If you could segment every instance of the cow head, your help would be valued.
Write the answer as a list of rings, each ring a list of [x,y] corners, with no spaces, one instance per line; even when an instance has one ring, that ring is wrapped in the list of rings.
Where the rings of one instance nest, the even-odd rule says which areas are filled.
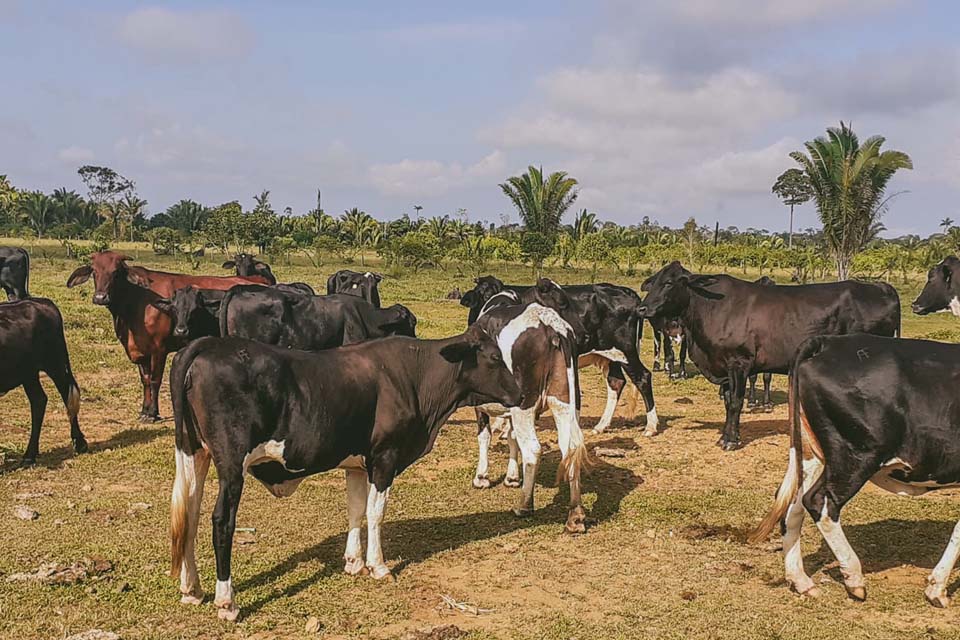
[[[383,310],[382,317],[379,327],[386,334],[412,337],[416,337],[416,330],[417,318],[408,308],[400,304],[396,304]]]
[[[216,317],[219,311],[222,295],[216,298],[207,299],[202,291],[194,287],[190,286],[176,290],[171,298],[160,298],[151,302],[153,306],[170,316],[174,322],[173,335],[180,338],[187,337],[190,333],[191,326],[196,324],[202,313]]]
[[[929,270],[926,284],[912,305],[913,312],[919,315],[924,315],[949,308],[955,315],[960,316],[960,282],[956,282],[960,275],[960,260],[954,256],[949,256]]]
[[[380,300],[378,289],[378,284],[382,279],[382,275],[370,272],[361,273],[348,270],[340,270],[328,278],[328,294],[334,294],[338,293],[357,296],[362,298],[379,308]]]
[[[498,345],[493,338],[478,326],[474,326],[453,342],[444,346],[439,353],[448,362],[460,364],[457,381],[467,398],[467,405],[473,405],[495,402],[508,407],[519,406],[523,400],[523,395],[511,371],[507,368]]]
[[[222,264],[222,268],[227,269],[235,269],[237,275],[241,277],[260,276],[264,278],[272,285],[277,282],[268,264],[259,260],[253,255],[245,253],[237,253],[233,260],[227,260]]]
[[[674,318],[678,317],[685,311],[689,304],[691,295],[700,294],[710,297],[717,297],[704,289],[715,281],[714,276],[705,276],[693,274],[684,268],[678,261],[674,261],[644,281],[640,289],[648,294],[643,300],[644,314],[646,318],[659,317],[667,317]]]
[[[491,297],[504,290],[504,283],[492,275],[477,277],[474,281],[476,286],[472,289],[464,293],[460,299],[460,304],[470,309],[468,317],[468,325],[472,325],[476,321],[483,306]]]
[[[92,254],[90,264],[79,267],[68,278],[66,285],[69,289],[87,281],[93,275],[95,287],[92,303],[100,305],[109,305],[116,295],[119,287],[125,282],[130,282],[139,286],[150,286],[139,275],[129,272],[126,262],[133,259],[125,255],[110,251],[105,251]]]

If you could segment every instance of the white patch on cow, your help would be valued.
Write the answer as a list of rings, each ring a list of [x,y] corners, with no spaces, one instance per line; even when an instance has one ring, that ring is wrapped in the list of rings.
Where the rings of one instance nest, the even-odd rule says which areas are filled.
[[[541,325],[548,326],[558,333],[565,336],[571,336],[573,332],[571,326],[559,316],[558,312],[533,302],[522,313],[508,323],[500,332],[497,338],[498,345],[507,368],[513,373],[513,356],[512,352],[513,346],[521,334],[528,330]]]
[[[509,300],[513,303],[519,303],[519,296],[513,291],[503,291],[493,295],[493,296],[484,303],[478,315],[478,318],[483,316],[486,313],[490,311],[493,305],[494,301],[501,297]]]
[[[816,458],[804,459],[802,463],[803,473],[803,479],[801,487],[797,492],[785,515],[785,531],[782,545],[784,556],[785,575],[787,579],[798,593],[809,593],[816,588],[814,582],[805,572],[800,544],[801,531],[805,510],[802,504],[802,497],[816,481],[823,471],[823,464]],[[796,451],[791,446],[790,455],[791,464],[795,465]]]
[[[908,472],[912,470],[912,465],[897,457],[883,463],[880,470],[870,479],[875,485],[889,492],[905,496],[917,496],[922,495],[933,489],[942,489],[960,486],[958,483],[941,483],[934,480],[928,480],[924,481],[916,480],[905,481],[901,479],[893,477],[893,472],[898,471]]]
[[[283,455],[285,446],[284,441],[270,440],[258,445],[244,457],[243,466],[244,473],[249,472],[250,468],[259,464],[274,461],[278,462],[289,472],[300,472],[305,470],[288,469]],[[291,496],[304,478],[297,478],[274,484],[262,483],[275,497],[282,498]]]
[[[671,334],[670,339],[678,348],[682,345],[683,336],[682,335],[678,335],[674,336],[672,335]]]
[[[951,300],[949,304],[949,308],[953,315],[960,318],[960,299],[955,295]]]
[[[840,564],[840,569],[847,589],[864,588],[864,580],[860,560],[850,545],[842,529],[839,519],[835,522],[829,518],[826,502],[821,512],[820,517],[816,524],[828,545]]]
[[[602,415],[599,421],[595,426],[593,430],[596,434],[602,433],[610,426],[619,398],[619,393],[607,382],[607,398],[605,407]]]
[[[352,284],[351,288],[354,289],[355,289],[359,287],[359,285],[355,283],[353,284]]]
[[[958,522],[953,531],[948,544],[941,558],[936,565],[927,580],[928,586],[925,591],[925,595],[930,603],[940,607],[946,607],[949,601],[946,595],[947,582],[960,553],[960,522]]]
[[[477,436],[478,442],[478,460],[476,472],[473,481],[473,486],[478,489],[489,488],[490,484],[488,476],[489,465],[488,456],[488,452],[491,439],[491,427],[488,425],[479,431]]]
[[[390,575],[390,571],[386,566],[383,559],[380,536],[382,523],[385,515],[387,501],[389,496],[390,488],[388,487],[382,492],[378,491],[375,485],[369,484],[366,510],[368,531],[368,542],[366,564],[372,576],[376,579],[381,579]]]
[[[372,272],[366,272],[364,275],[364,277],[368,278],[372,278],[373,276]]]
[[[657,434],[659,423],[657,412],[655,406],[646,414],[647,420],[643,435],[649,437]]]
[[[624,353],[620,349],[614,348],[604,350],[595,350],[581,355],[580,357],[595,356],[599,356],[609,360],[625,364],[627,363],[627,359]]]
[[[225,581],[217,580],[215,595],[214,604],[218,609],[218,617],[223,620],[231,621],[235,621],[239,614],[239,610],[234,601],[234,592],[231,579],[229,578]]]
[[[356,575],[362,572],[365,566],[361,541],[361,528],[368,496],[368,481],[366,472],[356,468],[350,468],[345,471],[348,520],[348,534],[344,556],[345,566],[345,572],[351,575]]]

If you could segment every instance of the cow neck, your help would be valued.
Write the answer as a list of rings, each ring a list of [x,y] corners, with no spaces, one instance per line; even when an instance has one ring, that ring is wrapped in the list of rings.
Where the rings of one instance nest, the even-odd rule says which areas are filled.
[[[124,312],[136,311],[139,307],[148,304],[148,293],[155,293],[145,288],[131,283],[124,278],[117,281],[116,285],[120,290],[120,295],[117,296],[111,295],[111,300],[107,307],[114,315],[124,315]]]
[[[690,292],[689,303],[680,315],[681,320],[688,339],[693,343],[696,348],[689,353],[691,357],[700,368],[701,362],[696,362],[696,352],[705,352],[702,346],[702,338],[704,334],[702,323],[702,319],[707,316],[710,312],[711,301],[708,299],[693,292]]]
[[[467,396],[467,392],[461,386],[457,379],[460,371],[461,363],[449,363],[439,352],[444,346],[463,339],[458,337],[444,340],[425,342],[418,352],[418,371],[419,375],[417,395],[419,414],[423,418],[428,429],[431,433],[431,443],[436,433],[454,411],[458,409]]]

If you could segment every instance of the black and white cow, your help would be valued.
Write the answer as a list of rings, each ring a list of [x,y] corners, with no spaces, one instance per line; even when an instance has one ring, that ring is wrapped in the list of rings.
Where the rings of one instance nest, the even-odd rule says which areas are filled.
[[[28,251],[20,247],[5,247],[0,247],[0,285],[7,295],[9,300],[22,300],[30,297],[28,289],[30,262]]]
[[[960,345],[857,334],[812,338],[799,347],[791,374],[791,447],[788,466],[772,509],[749,538],[753,543],[763,540],[783,521],[783,545],[786,579],[799,594],[820,595],[817,587],[804,570],[800,542],[804,511],[809,513],[838,562],[848,594],[858,601],[867,597],[860,561],[846,539],[840,523],[840,511],[868,481],[890,492],[913,497],[937,489],[960,486],[960,399],[957,394],[957,381],[960,377]],[[949,603],[946,591],[950,573],[960,553],[960,523],[956,525],[944,554],[927,580],[926,599],[941,608]]]
[[[295,349],[320,350],[391,335],[415,336],[416,318],[410,310],[399,304],[383,309],[376,308],[362,298],[347,295],[309,296],[275,288],[255,285],[240,285],[230,289],[222,301],[219,317],[221,335],[249,338],[261,342]]]
[[[912,304],[912,309],[915,314],[923,315],[949,309],[954,316],[960,317],[960,260],[954,256],[949,256],[929,270],[926,284],[917,298]]]
[[[391,575],[381,553],[381,529],[391,485],[400,473],[432,449],[441,426],[458,407],[494,402],[510,407],[520,404],[524,398],[495,341],[478,327],[450,339],[426,341],[395,337],[314,353],[280,348],[236,338],[202,338],[178,353],[171,369],[171,390],[175,414],[176,474],[171,501],[172,577],[180,577],[181,602],[200,605],[203,597],[195,559],[195,543],[204,483],[211,459],[218,471],[219,491],[212,520],[217,580],[214,602],[220,618],[235,621],[239,614],[231,579],[231,553],[237,513],[246,474],[258,479],[276,497],[290,496],[305,477],[337,468],[346,469],[348,528],[344,571],[355,575],[368,571],[377,580]],[[368,529],[366,563],[362,556],[360,527],[365,512]]]
[[[381,304],[378,288],[378,283],[383,279],[380,274],[369,272],[361,273],[349,270],[340,270],[330,276],[327,282],[327,294],[330,295],[339,293],[349,295],[359,296],[379,308]]]
[[[580,485],[580,473],[586,454],[578,413],[577,344],[573,328],[553,309],[537,303],[519,303],[514,292],[502,292],[491,297],[475,325],[496,339],[505,361],[523,392],[525,400],[520,406],[511,408],[495,404],[477,406],[479,428],[478,433],[479,455],[474,488],[490,487],[488,453],[492,429],[507,433],[510,451],[504,485],[521,486],[520,468],[522,463],[522,495],[519,505],[514,511],[519,517],[533,512],[535,482],[541,449],[536,433],[536,419],[540,412],[549,408],[556,424],[562,459],[559,471],[570,484],[570,509],[565,529],[572,534],[585,531]]]
[[[684,269],[679,262],[674,262],[644,281],[642,290],[648,292],[643,302],[648,317],[680,318],[688,338],[690,357],[704,376],[719,387],[727,409],[725,425],[718,444],[728,451],[741,446],[739,426],[747,378],[755,373],[765,372],[787,374],[798,346],[807,338],[818,335],[837,335],[860,332],[886,336],[898,336],[900,328],[900,303],[896,290],[888,284],[850,281],[831,283],[789,286],[771,285],[745,281],[725,275],[696,275]]]
[[[647,420],[643,435],[650,436],[657,434],[659,424],[652,389],[652,375],[639,359],[639,345],[642,333],[643,312],[639,296],[629,288],[608,284],[559,286],[547,280],[562,291],[569,302],[569,309],[560,312],[577,333],[580,357],[577,366],[600,366],[607,383],[607,402],[600,420],[594,428],[594,433],[602,433],[611,423],[617,404],[626,382],[624,372],[638,389],[643,397],[647,412]],[[485,303],[495,294],[506,291],[514,292],[523,303],[543,299],[546,294],[535,286],[507,285],[492,275],[476,278],[474,288],[464,294],[460,304],[469,308],[468,326],[476,321]],[[553,304],[540,302],[548,307]]]
[[[22,467],[34,464],[39,453],[39,439],[48,398],[39,380],[39,372],[45,372],[53,382],[65,405],[71,426],[71,438],[75,453],[85,453],[89,448],[79,425],[80,389],[73,375],[65,339],[62,316],[54,303],[43,297],[0,304],[0,377],[0,396],[22,385],[30,403],[32,424],[28,445],[21,462]]]

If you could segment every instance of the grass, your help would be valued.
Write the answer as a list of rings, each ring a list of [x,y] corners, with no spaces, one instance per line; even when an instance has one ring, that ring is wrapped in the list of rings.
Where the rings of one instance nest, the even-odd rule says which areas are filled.
[[[280,503],[257,483],[247,482],[237,524],[256,529],[234,552],[234,582],[243,617],[237,626],[219,622],[209,601],[197,609],[179,604],[177,584],[168,577],[167,507],[173,474],[171,421],[144,426],[135,421],[141,393],[137,375],[114,336],[108,311],[90,304],[91,284],[69,291],[62,285],[75,265],[51,243],[33,246],[32,292],[52,298],[63,311],[74,368],[84,393],[80,420],[94,451],[76,458],[70,452],[67,419],[52,390],[37,469],[15,469],[28,437],[29,407],[21,390],[2,399],[0,454],[5,455],[0,481],[0,638],[62,638],[94,627],[115,631],[125,638],[303,638],[307,616],[319,617],[325,637],[397,637],[412,629],[453,623],[474,638],[937,638],[959,637],[957,609],[935,610],[925,603],[921,589],[960,514],[953,492],[908,501],[867,487],[844,511],[845,532],[864,563],[869,596],[865,604],[847,601],[833,558],[809,521],[803,539],[807,569],[825,592],[820,600],[800,600],[785,586],[777,544],[745,545],[742,534],[762,516],[782,475],[787,453],[786,409],[780,404],[772,414],[744,414],[744,450],[724,455],[714,445],[724,413],[715,388],[700,377],[677,382],[655,375],[655,393],[665,433],[644,440],[622,407],[611,431],[588,439],[588,444],[629,449],[625,459],[599,459],[585,480],[585,502],[592,522],[587,535],[564,536],[565,498],[553,482],[558,453],[548,417],[541,420],[540,436],[546,445],[533,518],[520,520],[510,514],[518,492],[499,486],[481,492],[471,488],[476,446],[471,410],[460,411],[444,429],[435,450],[399,478],[392,493],[385,528],[385,554],[398,579],[394,583],[347,577],[341,571],[346,521],[343,479],[337,471],[306,480],[295,495]],[[468,289],[471,277],[451,269],[383,280],[381,292],[384,303],[403,302],[416,312],[423,337],[441,337],[462,330],[466,310],[442,297],[455,286]],[[97,579],[65,587],[6,581],[6,576],[52,561],[67,564],[92,556],[107,558],[114,568]],[[958,321],[945,315],[917,318],[907,308],[920,287],[920,279],[900,288],[906,336],[951,340],[960,337]],[[208,479],[197,555],[205,589],[212,592],[215,579],[209,520],[217,485]],[[601,413],[604,395],[598,374],[585,371],[584,427],[591,428]],[[283,281],[304,280],[320,290],[334,264],[321,271],[300,263],[273,266]],[[139,264],[170,270],[188,270],[186,263],[131,246]],[[494,612],[477,617],[437,609],[444,594]],[[504,472],[507,448],[497,442],[491,460],[494,479]],[[529,281],[527,268],[493,268],[504,280]],[[17,521],[11,512],[22,503],[41,513],[35,521]],[[586,281],[586,273],[553,271],[548,275],[561,282]],[[641,280],[604,272],[600,277],[636,287]],[[222,273],[213,255],[202,264],[203,273]],[[161,398],[161,414],[170,414],[166,387]],[[644,341],[644,359],[652,362],[651,343]],[[782,392],[786,379],[777,376],[774,387]]]

